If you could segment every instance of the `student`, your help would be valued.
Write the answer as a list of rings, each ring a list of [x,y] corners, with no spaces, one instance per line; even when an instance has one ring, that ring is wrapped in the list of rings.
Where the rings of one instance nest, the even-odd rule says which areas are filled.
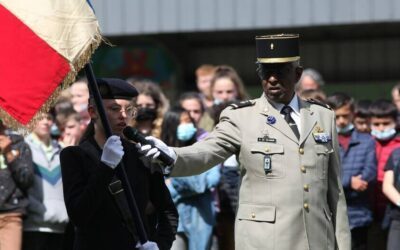
[[[32,155],[29,146],[24,142],[24,138],[8,129],[0,118],[0,205],[0,250],[20,250],[22,243],[22,224],[23,216],[26,215],[26,209],[29,203],[26,193],[27,189],[32,185],[33,179]]]
[[[129,120],[135,117],[136,110],[132,103],[132,98],[138,95],[137,90],[127,82],[119,79],[97,79],[105,110],[113,135],[107,139],[97,110],[91,98],[89,102],[89,111],[92,120],[79,146],[66,147],[61,154],[62,173],[64,184],[65,202],[69,216],[76,229],[74,246],[74,250],[84,250],[88,249],[105,250],[115,249],[122,250],[140,249],[145,250],[169,249],[175,237],[177,222],[177,212],[164,181],[162,174],[147,166],[140,159],[140,155],[134,144],[120,137]],[[149,239],[144,245],[139,245],[137,230],[127,221],[125,216],[120,215],[121,211],[130,211],[130,209],[119,209],[121,204],[114,195],[126,191],[120,190],[114,191],[112,184],[118,182],[117,177],[121,176],[121,160],[124,164],[126,173],[132,187],[139,212]],[[122,183],[123,190],[127,190],[126,183]],[[124,196],[128,198],[128,206],[130,200],[128,195]]]
[[[179,222],[177,239],[174,243],[172,249],[177,250],[189,249],[204,250],[210,249],[212,243],[213,229],[215,222],[216,211],[212,192],[218,184],[220,176],[219,167],[214,167],[208,171],[199,175],[187,177],[179,177],[167,179],[168,186],[172,197],[177,207],[180,219]],[[199,131],[196,127],[194,120],[190,117],[188,112],[179,107],[175,107],[166,113],[163,121],[161,139],[171,146],[179,147],[190,145],[204,137],[204,131]]]
[[[27,136],[26,141],[31,148],[34,170],[35,174],[33,184],[28,191],[29,203],[27,217],[24,222],[23,247],[24,250],[61,250],[63,246],[64,233],[68,221],[68,217],[64,202],[60,162],[60,158],[61,145],[55,140],[51,138],[50,130],[55,120],[50,113],[42,115],[34,128],[32,133]]]
[[[336,126],[338,133],[339,148],[342,167],[341,171],[342,179],[342,183],[345,194],[348,210],[348,214],[352,240],[352,249],[357,250],[367,249],[368,228],[372,221],[372,211],[370,206],[369,195],[376,178],[376,169],[375,140],[368,134],[359,132],[355,129],[353,124],[354,110],[354,102],[352,98],[346,94],[342,93],[337,93],[328,97],[327,104],[335,111],[336,121]]]
[[[391,102],[387,100],[377,100],[371,104],[369,109],[371,117],[371,135],[375,138],[376,144],[375,148],[378,165],[377,166],[377,181],[375,187],[373,198],[373,203],[374,221],[371,234],[371,244],[373,244],[372,249],[385,249],[387,233],[387,231],[381,228],[388,201],[382,191],[382,187],[384,176],[384,168],[390,155],[394,149],[400,147],[400,137],[398,136],[395,128],[396,124],[397,110],[395,105]]]
[[[392,153],[389,158],[385,167],[385,173],[383,183],[383,192],[387,197],[390,200],[389,209],[390,224],[387,242],[387,250],[396,250],[400,249],[400,148],[396,148]]]
[[[371,132],[370,121],[370,115],[369,108],[371,104],[371,101],[367,100],[361,100],[356,103],[355,107],[354,116],[354,123],[353,121],[356,130],[362,133],[369,133]]]

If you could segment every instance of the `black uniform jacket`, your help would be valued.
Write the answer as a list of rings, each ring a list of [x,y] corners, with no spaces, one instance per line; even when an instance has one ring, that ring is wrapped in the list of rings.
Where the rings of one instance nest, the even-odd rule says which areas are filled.
[[[94,249],[99,250],[130,250],[135,249],[136,241],[129,232],[114,200],[108,189],[110,183],[115,173],[119,172],[120,165],[114,170],[100,162],[101,149],[92,137],[77,146],[67,147],[60,154],[64,192],[64,197],[68,214],[75,228],[74,250]],[[157,242],[160,249],[169,249],[175,237],[178,221],[178,215],[161,173],[151,173],[150,169],[144,166],[136,149],[133,144],[123,140],[124,154],[123,161],[140,213],[150,240]]]

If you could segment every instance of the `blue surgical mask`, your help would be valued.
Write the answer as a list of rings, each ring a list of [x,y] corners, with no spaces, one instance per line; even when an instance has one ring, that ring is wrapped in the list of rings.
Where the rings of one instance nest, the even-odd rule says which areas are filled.
[[[182,141],[187,141],[189,140],[193,137],[197,130],[195,127],[193,123],[186,123],[184,124],[180,124],[177,129],[177,138]]]
[[[373,130],[371,131],[371,135],[375,137],[377,140],[381,141],[385,141],[390,139],[394,137],[396,133],[396,132],[395,128],[389,128],[383,131],[375,130]]]
[[[351,123],[348,124],[348,125],[342,128],[336,126],[337,133],[340,134],[347,134],[353,130],[354,129],[354,125]]]

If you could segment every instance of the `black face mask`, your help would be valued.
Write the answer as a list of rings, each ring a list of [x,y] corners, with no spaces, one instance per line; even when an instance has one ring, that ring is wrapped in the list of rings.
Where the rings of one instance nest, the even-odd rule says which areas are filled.
[[[155,120],[157,116],[157,112],[156,109],[150,108],[139,108],[137,112],[136,120],[138,121],[142,121]]]

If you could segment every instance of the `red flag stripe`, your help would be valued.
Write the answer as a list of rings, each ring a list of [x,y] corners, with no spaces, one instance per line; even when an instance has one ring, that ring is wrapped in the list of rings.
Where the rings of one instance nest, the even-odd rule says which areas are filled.
[[[64,58],[39,37],[14,15],[0,4],[0,34],[2,34],[0,41],[0,108],[8,113],[23,125],[27,124],[48,99],[69,72],[70,68],[68,61]]]

